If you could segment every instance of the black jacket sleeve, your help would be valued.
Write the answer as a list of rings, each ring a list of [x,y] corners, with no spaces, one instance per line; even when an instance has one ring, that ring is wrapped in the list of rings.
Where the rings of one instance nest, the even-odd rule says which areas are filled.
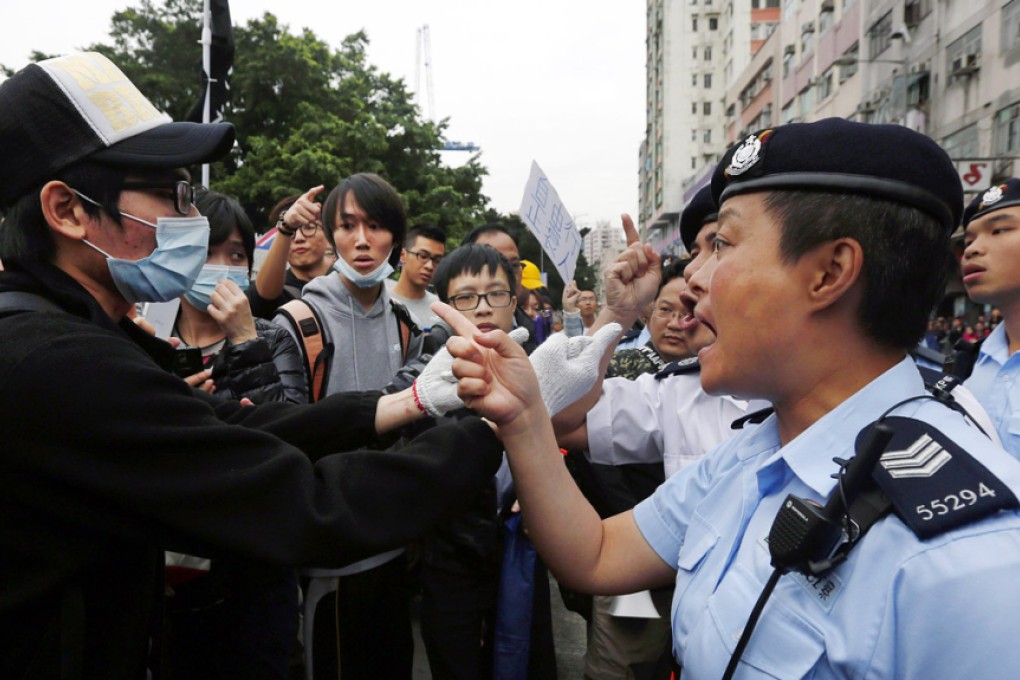
[[[43,314],[25,314],[4,321],[4,353],[0,360],[0,427],[4,440],[4,455],[0,459],[0,495],[24,516],[37,517],[40,525],[95,539],[97,545],[111,541],[159,547],[213,557],[230,552],[285,565],[339,566],[406,543],[446,516],[466,505],[498,468],[502,448],[488,426],[473,418],[429,431],[399,451],[341,451],[374,438],[375,394],[335,395],[312,405],[268,404],[249,408],[203,396],[154,364],[149,356],[127,338],[68,316],[42,323]],[[0,533],[15,530],[0,519]]]

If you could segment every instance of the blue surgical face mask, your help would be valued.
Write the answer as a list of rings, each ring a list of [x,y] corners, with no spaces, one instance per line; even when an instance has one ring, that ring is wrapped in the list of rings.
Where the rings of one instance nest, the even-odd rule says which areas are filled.
[[[207,259],[210,230],[207,218],[201,216],[187,217],[159,217],[156,224],[122,212],[122,216],[155,229],[157,245],[151,254],[138,260],[128,260],[113,257],[87,240],[83,242],[105,256],[113,282],[127,302],[166,302],[179,297],[190,290]],[[98,203],[76,191],[77,196],[100,207]]]
[[[198,310],[205,311],[211,303],[211,294],[220,280],[227,279],[234,281],[244,292],[249,286],[249,275],[247,267],[227,266],[206,264],[202,268],[195,282],[190,290],[184,294],[185,300]]]
[[[378,268],[367,274],[361,274],[348,264],[342,257],[338,257],[332,268],[360,288],[370,288],[380,284],[392,274],[394,270],[393,266],[389,264],[388,260],[384,262]]]

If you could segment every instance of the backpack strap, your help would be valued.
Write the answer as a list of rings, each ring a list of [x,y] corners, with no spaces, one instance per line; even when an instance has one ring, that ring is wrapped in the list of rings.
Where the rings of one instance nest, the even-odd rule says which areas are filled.
[[[38,294],[20,291],[0,292],[0,314],[23,311],[54,312],[67,313],[63,309],[48,299]]]
[[[313,402],[321,399],[325,392],[329,361],[333,353],[333,345],[325,340],[322,323],[313,307],[306,301],[299,299],[288,301],[277,310],[285,316],[297,332],[306,366],[306,376],[308,381],[309,401]]]
[[[396,300],[390,299],[391,308],[396,316],[401,348],[401,363],[406,365],[409,349],[409,342],[411,337],[416,337],[423,332],[415,323],[408,309],[402,304]]]

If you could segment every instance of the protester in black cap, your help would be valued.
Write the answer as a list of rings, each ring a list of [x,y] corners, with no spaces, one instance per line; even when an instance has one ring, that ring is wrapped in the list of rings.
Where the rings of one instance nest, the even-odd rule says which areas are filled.
[[[713,196],[720,207],[714,255],[691,279],[698,318],[716,332],[716,341],[700,352],[702,386],[711,393],[762,398],[774,404],[774,414],[751,417],[739,434],[670,479],[633,511],[602,521],[570,484],[524,354],[500,334],[450,339],[462,398],[496,424],[506,447],[530,535],[557,578],[572,586],[603,593],[627,592],[675,581],[672,618],[675,654],[687,677],[943,678],[1011,676],[1020,660],[1008,618],[1020,605],[1015,575],[1020,567],[1020,464],[956,411],[928,394],[908,352],[919,340],[948,273],[949,238],[962,212],[961,182],[950,159],[933,141],[907,128],[829,120],[774,128],[751,135],[725,154],[712,179]],[[609,279],[631,301],[659,278],[652,249],[633,243]],[[440,312],[457,330],[465,325],[452,309]]]
[[[169,301],[190,289],[207,256],[208,224],[194,209],[188,166],[220,158],[233,144],[232,126],[175,123],[157,111],[107,58],[88,52],[30,65],[0,85],[0,254],[6,267],[0,278],[0,427],[4,441],[0,472],[0,678],[144,678],[162,597],[164,549],[209,557],[235,555],[278,565],[314,564],[337,566],[404,544],[468,500],[501,464],[501,447],[488,426],[474,418],[431,430],[398,453],[371,451],[329,454],[373,442],[382,433],[444,404],[441,380],[430,382],[428,368],[405,392],[336,395],[311,406],[272,403],[254,406],[225,401],[191,388],[170,372],[174,348],[140,330],[127,316],[136,301]],[[232,669],[237,677],[270,677],[254,666]]]
[[[1020,430],[1013,424],[1020,416],[1020,363],[1013,357],[1020,346],[1020,214],[1020,178],[1011,178],[1001,184],[994,185],[977,196],[964,211],[963,220],[965,246],[961,265],[964,285],[972,301],[1000,308],[1003,319],[983,341],[971,374],[965,384],[975,395],[993,419],[1004,447],[1015,457],[1020,458]]]

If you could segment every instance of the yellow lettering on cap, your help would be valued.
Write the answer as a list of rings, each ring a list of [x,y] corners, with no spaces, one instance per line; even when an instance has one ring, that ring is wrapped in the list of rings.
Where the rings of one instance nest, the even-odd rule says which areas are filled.
[[[108,59],[99,53],[88,53],[84,55],[71,55],[62,59],[52,60],[49,65],[54,68],[58,68],[74,78],[79,87],[85,91],[89,91],[97,87],[128,80],[122,71]]]
[[[117,93],[124,101],[125,105],[133,108],[139,120],[144,121],[148,121],[158,117],[160,113],[144,96],[137,88],[129,84],[118,85],[114,88]]]
[[[89,100],[107,120],[114,131],[120,132],[143,121],[132,106],[122,97],[112,90],[106,90],[89,95]]]

